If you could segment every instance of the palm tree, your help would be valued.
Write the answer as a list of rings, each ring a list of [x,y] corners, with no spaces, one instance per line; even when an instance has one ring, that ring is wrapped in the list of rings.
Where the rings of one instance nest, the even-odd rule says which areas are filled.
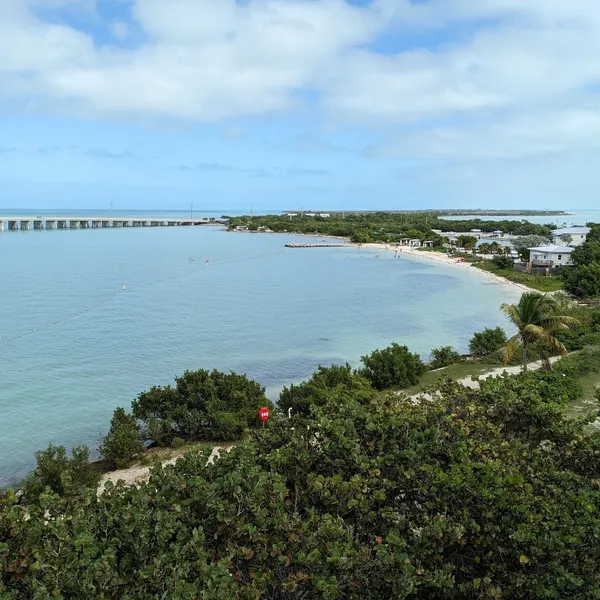
[[[554,335],[559,331],[567,329],[572,325],[580,324],[577,319],[561,314],[560,305],[551,295],[543,294],[536,292],[526,292],[521,297],[518,304],[502,304],[501,308],[513,325],[517,328],[518,332],[507,342],[504,359],[506,365],[516,355],[517,349],[521,345],[523,370],[527,371],[527,347],[536,341],[543,341],[560,352],[563,356],[568,353],[567,349]]]

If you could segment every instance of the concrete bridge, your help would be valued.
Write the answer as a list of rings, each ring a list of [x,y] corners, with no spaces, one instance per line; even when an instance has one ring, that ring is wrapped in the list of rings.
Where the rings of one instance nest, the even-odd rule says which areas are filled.
[[[0,216],[0,232],[6,231],[29,230],[70,229],[92,229],[138,227],[167,227],[184,226],[219,225],[226,224],[228,220],[220,219],[155,219],[118,217],[120,218],[95,217],[91,218],[73,217],[30,217]]]

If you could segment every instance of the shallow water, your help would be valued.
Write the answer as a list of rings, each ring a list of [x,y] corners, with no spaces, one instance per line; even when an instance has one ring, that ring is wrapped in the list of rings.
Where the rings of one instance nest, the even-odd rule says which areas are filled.
[[[504,323],[499,303],[516,300],[520,293],[474,272],[376,251],[353,249],[284,249],[285,242],[307,239],[284,235],[226,233],[217,227],[183,227],[56,231],[3,232],[0,236],[1,293],[0,298],[0,485],[12,484],[31,469],[34,451],[52,442],[69,446],[85,443],[95,452],[115,406],[127,406],[138,393],[154,384],[166,384],[186,369],[213,368],[243,372],[263,383],[273,398],[282,385],[308,377],[319,364],[357,362],[361,355],[396,340],[427,356],[431,348],[449,343],[464,351],[473,331]]]
[[[526,216],[522,217],[516,216],[480,215],[463,215],[440,217],[446,220],[461,220],[480,219],[484,221],[517,220],[526,220],[532,223],[541,224],[552,224],[558,227],[584,226],[587,222],[600,223],[600,210],[585,209],[587,210],[579,210],[565,211],[570,214],[554,216]]]

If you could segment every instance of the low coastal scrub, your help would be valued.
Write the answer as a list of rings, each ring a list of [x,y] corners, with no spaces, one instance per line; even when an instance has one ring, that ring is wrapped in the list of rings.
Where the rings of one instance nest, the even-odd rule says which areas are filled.
[[[117,468],[124,468],[128,466],[140,455],[143,450],[143,444],[140,438],[140,429],[135,416],[128,414],[123,408],[119,407],[114,411],[109,431],[103,440],[100,450],[101,454]]]
[[[74,498],[85,494],[87,490],[91,489],[95,490],[100,479],[101,473],[89,460],[89,450],[86,446],[73,448],[70,457],[64,446],[55,446],[50,444],[47,449],[38,451],[35,455],[36,465],[35,469],[26,479],[23,486],[26,499],[30,503],[38,503],[44,494],[54,494],[61,497]]]
[[[429,368],[433,370],[441,368],[462,362],[462,357],[458,351],[452,346],[443,346],[439,348],[432,349],[430,357]]]
[[[144,599],[148,598],[381,600],[571,598],[578,600],[596,597],[600,584],[600,488],[600,430],[588,426],[596,417],[574,420],[564,417],[564,407],[581,393],[581,378],[600,371],[600,346],[586,347],[557,362],[551,370],[483,378],[478,388],[464,387],[448,378],[440,381],[417,403],[392,389],[417,383],[428,367],[405,346],[395,344],[361,358],[364,366],[356,371],[348,365],[320,367],[307,382],[284,388],[265,428],[256,428],[258,407],[269,404],[260,385],[244,376],[213,371],[188,371],[171,386],[150,388],[132,403],[132,414],[117,408],[101,449],[114,464],[138,460],[144,440],[174,447],[196,440],[246,433],[229,453],[210,465],[204,449],[186,453],[176,464],[153,469],[149,482],[136,487],[107,484],[103,494],[97,495],[99,472],[90,464],[87,449],[75,448],[69,457],[64,448],[52,446],[36,454],[36,468],[25,484],[25,500],[10,489],[0,497],[0,598],[19,600],[61,598]],[[565,313],[582,310],[552,298],[526,294],[510,314],[519,315],[518,330],[526,333],[526,320],[536,318],[538,343],[549,343],[557,332],[555,316],[580,328],[597,321],[593,310],[583,319]],[[505,332],[487,329],[472,338],[482,352],[493,354]],[[432,350],[432,357],[445,363],[458,355],[450,346]]]
[[[407,387],[417,384],[420,376],[428,369],[418,354],[410,352],[407,346],[402,346],[393,342],[388,348],[377,350],[368,355],[361,358],[364,367],[358,371],[361,376],[370,381],[375,389],[382,390],[394,387]]]
[[[342,394],[348,394],[360,401],[370,401],[374,396],[375,392],[369,381],[352,370],[351,365],[333,365],[329,367],[319,366],[317,371],[306,381],[296,385],[292,384],[288,387],[283,387],[279,397],[278,406],[284,415],[306,416],[310,415],[312,405],[323,406],[328,402],[333,391]]]
[[[521,284],[541,292],[553,292],[563,289],[563,281],[558,277],[518,272],[511,268],[497,268],[492,261],[481,261],[472,264],[478,268],[492,273],[515,283]]]
[[[475,228],[485,232],[501,231],[521,236],[534,234],[547,237],[555,226],[550,224],[544,225],[536,224],[521,220],[505,220],[491,221],[478,219],[458,220],[440,218],[444,213],[408,212],[397,213],[391,212],[372,212],[366,213],[355,212],[346,214],[329,212],[327,217],[299,213],[294,216],[279,215],[241,216],[230,217],[228,226],[232,231],[237,227],[246,227],[253,232],[263,228],[270,231],[347,237],[358,243],[380,242],[393,243],[406,238],[432,242],[436,246],[443,244],[444,232],[463,232],[466,238],[474,237],[469,233]],[[432,230],[441,231],[441,236]]]
[[[141,393],[132,403],[132,413],[140,425],[140,433],[142,438],[161,446],[169,446],[177,436],[185,441],[218,440],[227,441],[239,439],[248,427],[257,425],[256,414],[261,406],[272,406],[265,396],[264,387],[242,375],[200,369],[196,371],[187,371],[175,380],[175,386],[153,387],[149,390]]]
[[[472,356],[477,357],[487,357],[501,350],[507,344],[507,337],[505,332],[500,326],[495,328],[486,328],[481,332],[476,332],[473,336],[469,343],[469,351]]]
[[[113,467],[124,468],[140,458],[146,443],[153,446],[179,448],[191,442],[204,441],[238,441],[248,429],[258,425],[256,417],[259,407],[266,406],[272,409],[273,405],[265,396],[264,387],[241,374],[202,370],[186,372],[175,380],[175,386],[154,387],[139,394],[132,404],[132,413],[127,413],[121,406],[114,411],[109,432],[104,438],[99,451]]]
[[[393,394],[381,394],[359,401],[343,391],[350,379],[322,378],[309,414],[284,419],[275,414],[264,430],[258,430],[211,466],[203,452],[186,454],[177,464],[153,471],[149,482],[136,488],[109,485],[103,495],[85,490],[76,504],[49,491],[24,508],[11,490],[0,498],[0,597],[22,600],[50,598],[102,598],[106,600],[161,598],[202,598],[206,600],[271,598],[281,600],[320,599],[375,600],[489,598],[594,598],[600,588],[600,493],[598,489],[600,433],[562,416],[562,392],[529,374],[482,381],[480,389],[464,388],[450,381],[442,382],[435,396],[418,404]]]
[[[561,269],[560,275],[564,282],[564,286],[567,291],[577,297],[586,299],[589,298],[600,298],[600,224],[591,224],[591,230],[587,237],[586,241],[575,249],[571,256],[574,267],[567,269]]]

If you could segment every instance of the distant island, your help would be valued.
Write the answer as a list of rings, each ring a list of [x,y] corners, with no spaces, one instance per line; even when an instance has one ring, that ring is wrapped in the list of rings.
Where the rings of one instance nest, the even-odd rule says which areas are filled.
[[[474,209],[408,209],[406,210],[389,210],[385,211],[379,210],[364,210],[348,211],[332,210],[327,212],[330,214],[362,214],[385,213],[414,214],[434,214],[438,216],[521,216],[567,216],[571,214],[564,211],[552,210],[521,210]],[[297,210],[282,211],[283,216],[296,212],[315,212],[319,214],[323,211]]]

